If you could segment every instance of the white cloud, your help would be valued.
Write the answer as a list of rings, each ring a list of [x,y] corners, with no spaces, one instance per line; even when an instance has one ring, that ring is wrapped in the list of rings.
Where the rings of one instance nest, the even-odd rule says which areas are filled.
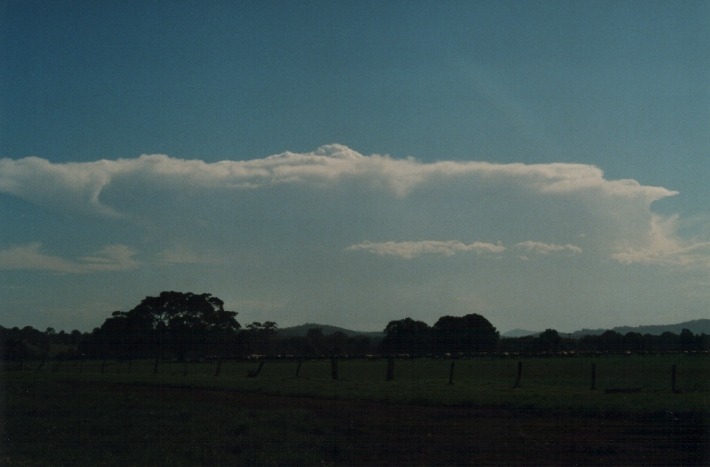
[[[0,191],[40,204],[61,205],[67,208],[90,210],[106,215],[115,215],[117,211],[101,202],[102,192],[112,184],[118,184],[129,179],[144,184],[146,189],[172,190],[186,186],[213,189],[251,189],[281,184],[298,184],[317,187],[327,187],[346,181],[354,181],[367,190],[386,190],[399,197],[407,196],[411,191],[427,184],[466,179],[471,186],[483,183],[509,184],[540,193],[571,193],[591,190],[606,196],[639,199],[646,204],[678,193],[659,187],[643,186],[632,180],[607,181],[597,167],[581,164],[499,164],[471,161],[447,161],[424,163],[411,159],[396,159],[380,155],[364,156],[342,145],[327,145],[311,153],[299,154],[289,152],[260,159],[209,163],[199,160],[182,160],[163,155],[143,155],[136,159],[103,160],[83,163],[54,163],[34,156],[17,160],[0,158]]]
[[[108,245],[103,248],[93,256],[88,256],[80,257],[77,262],[82,272],[101,271],[123,271],[137,268],[139,264],[134,258],[136,253],[135,250],[125,245],[115,244],[117,245]]]
[[[526,250],[526,251],[543,255],[554,253],[565,252],[573,254],[582,254],[582,249],[576,245],[568,244],[561,245],[528,240],[528,241],[521,242],[516,244],[515,248]]]
[[[639,264],[710,268],[710,242],[702,241],[683,240],[677,233],[678,216],[663,217],[655,214],[650,218],[650,224],[645,241],[636,247],[625,247],[613,254],[612,258],[623,264]]]
[[[40,241],[12,247],[0,251],[0,269],[9,270],[34,270],[58,273],[81,274],[104,271],[123,271],[137,268],[139,264],[134,258],[135,254],[134,250],[124,245],[108,245],[91,256],[86,256],[75,259],[68,259],[44,253]]]
[[[475,242],[468,244],[458,241],[443,241],[429,240],[427,241],[406,241],[398,242],[394,241],[374,243],[368,241],[349,246],[346,250],[353,251],[364,251],[381,256],[393,256],[405,259],[412,259],[423,254],[436,254],[446,256],[451,256],[458,253],[493,254],[500,254],[510,250],[500,242],[495,244],[483,242]],[[568,244],[561,245],[528,240],[515,244],[512,248],[542,255],[547,255],[553,253],[560,253],[581,254],[582,249],[576,245]]]
[[[96,301],[111,293],[110,301],[120,303],[128,289],[139,297],[164,290],[207,290],[236,304],[234,309],[254,320],[293,321],[297,319],[363,322],[392,319],[411,314],[430,320],[433,313],[459,314],[476,310],[514,320],[552,309],[574,321],[616,309],[649,316],[694,297],[697,310],[705,306],[707,294],[698,285],[710,270],[710,240],[686,238],[687,231],[706,236],[706,226],[653,212],[653,202],[677,193],[665,188],[642,185],[632,180],[608,180],[598,167],[582,164],[507,164],[445,160],[429,163],[380,155],[365,156],[341,145],[329,145],[305,154],[285,153],[254,160],[210,162],[178,159],[163,155],[81,163],[53,163],[40,158],[0,159],[0,197],[14,196],[43,207],[3,221],[8,228],[0,240],[0,270],[20,270],[55,273],[37,275],[37,285],[16,282],[21,289],[5,292],[25,296],[21,291],[43,288],[47,297],[67,283],[59,274],[85,274],[70,293]],[[434,258],[423,267],[411,267],[420,258]],[[111,284],[111,292],[85,283]],[[26,232],[44,243],[26,243]],[[140,268],[140,274],[109,274]],[[128,245],[140,245],[140,256]],[[18,282],[25,275],[7,275]],[[645,269],[627,266],[644,263]]]
[[[506,248],[499,244],[495,244],[482,242],[477,242],[466,244],[459,241],[442,241],[430,240],[428,241],[411,241],[397,242],[393,241],[377,243],[367,241],[362,243],[349,246],[346,250],[355,251],[364,251],[382,256],[394,256],[406,259],[411,259],[424,254],[435,254],[447,256],[451,256],[460,252],[470,252],[479,254],[486,253],[502,253]]]
[[[424,163],[410,158],[396,159],[386,155],[364,155],[336,143],[308,153],[284,153],[254,160],[210,162],[172,158],[166,155],[145,155],[132,159],[103,160],[80,163],[53,163],[42,158],[0,159],[0,191],[44,206],[85,213],[136,220],[140,216],[144,225],[161,222],[173,226],[171,233],[165,225],[155,226],[153,235],[161,237],[199,231],[198,220],[182,214],[196,195],[203,196],[196,210],[218,209],[224,229],[236,229],[235,236],[251,227],[267,231],[293,229],[302,225],[278,225],[278,220],[298,215],[279,212],[280,204],[300,211],[322,235],[340,230],[334,227],[340,212],[353,208],[361,232],[351,231],[355,242],[370,236],[368,229],[416,220],[416,210],[429,209],[421,215],[438,216],[437,223],[453,226],[449,237],[463,235],[465,228],[488,229],[476,236],[500,238],[515,249],[537,254],[593,252],[626,263],[693,265],[710,263],[704,242],[684,242],[671,227],[673,220],[651,212],[651,203],[678,193],[667,188],[642,185],[634,180],[606,180],[601,169],[591,165],[562,163],[536,164],[502,164],[474,161],[443,161]],[[352,243],[351,250],[360,249],[377,254],[412,258],[423,253],[449,255],[461,252],[500,253],[501,244],[429,240],[420,242]],[[26,246],[23,251],[31,260],[26,264],[46,264],[53,270],[120,268],[131,264],[129,252],[109,251],[74,261],[46,255]],[[158,255],[163,263],[206,263],[215,259],[196,256],[189,248],[183,251],[166,250]],[[392,222],[383,215],[370,215],[375,204],[390,210]],[[347,190],[347,204],[338,204],[331,194]],[[309,192],[310,198],[297,206],[291,195]],[[551,242],[527,241],[517,243],[514,237],[555,239]],[[421,238],[432,238],[429,232],[413,232]],[[330,211],[316,212],[329,203],[334,204]],[[252,225],[233,225],[246,217]],[[291,189],[286,196],[277,190],[285,186]],[[361,198],[378,199],[368,206]],[[444,220],[446,209],[455,209]],[[373,220],[371,224],[361,222],[370,216]]]
[[[56,164],[38,157],[29,157],[17,160],[4,158],[0,160],[0,192],[11,194],[40,205],[57,205],[71,209],[87,210],[105,215],[116,215],[114,211],[100,203],[99,198],[102,190],[110,183],[111,179],[120,169],[120,163],[109,161],[101,161],[86,163],[72,163]]]

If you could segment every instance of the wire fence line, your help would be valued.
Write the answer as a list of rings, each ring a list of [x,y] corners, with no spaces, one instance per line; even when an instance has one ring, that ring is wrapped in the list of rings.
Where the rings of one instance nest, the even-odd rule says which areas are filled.
[[[641,356],[567,359],[561,358],[526,358],[522,359],[476,358],[449,359],[439,358],[333,358],[303,359],[299,358],[207,359],[193,361],[161,360],[47,360],[3,363],[4,371],[44,372],[61,375],[105,375],[121,379],[175,377],[236,379],[250,378],[276,382],[285,380],[350,381],[366,383],[402,381],[406,382],[439,381],[449,384],[485,384],[517,388],[533,385],[585,388],[610,392],[628,392],[669,390],[673,392],[688,391],[710,391],[710,357],[678,355],[674,356]]]

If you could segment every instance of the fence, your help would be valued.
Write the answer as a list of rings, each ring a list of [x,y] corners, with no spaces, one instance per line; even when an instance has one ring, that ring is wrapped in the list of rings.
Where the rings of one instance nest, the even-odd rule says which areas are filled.
[[[669,390],[673,392],[710,390],[710,356],[693,357],[681,356],[643,356],[566,359],[560,358],[528,359],[473,358],[456,360],[427,358],[329,359],[218,359],[190,362],[154,360],[92,361],[83,360],[18,362],[4,364],[4,370],[38,371],[68,375],[98,375],[127,380],[150,377],[170,378],[181,377],[232,380],[247,378],[276,382],[286,380],[339,381],[364,383],[387,382],[415,383],[440,381],[444,384],[487,385],[515,388],[547,386],[595,390],[610,392],[656,391]]]

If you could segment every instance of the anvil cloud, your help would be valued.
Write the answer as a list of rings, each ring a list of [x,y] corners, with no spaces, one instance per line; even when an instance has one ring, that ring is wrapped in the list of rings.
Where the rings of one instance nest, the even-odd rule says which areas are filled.
[[[0,192],[71,221],[51,234],[31,233],[23,240],[7,238],[0,245],[0,270],[39,274],[96,276],[117,275],[130,288],[130,273],[158,289],[197,284],[238,304],[249,304],[245,314],[275,313],[271,318],[288,324],[290,315],[311,313],[312,319],[337,323],[346,314],[362,326],[379,328],[387,319],[372,323],[374,315],[396,319],[407,313],[424,318],[447,307],[453,313],[478,310],[490,314],[529,313],[523,297],[536,307],[587,297],[573,313],[583,315],[599,304],[599,298],[590,299],[604,284],[571,282],[553,298],[548,291],[569,279],[568,271],[588,270],[593,276],[606,269],[619,273],[633,266],[708,269],[709,243],[681,238],[677,231],[678,216],[663,216],[651,210],[653,202],[676,195],[677,191],[626,180],[608,180],[597,166],[565,163],[533,164],[443,160],[428,162],[382,155],[363,155],[343,145],[331,144],[308,153],[287,152],[258,159],[211,162],[154,155],[76,163],[54,163],[39,157],[0,160]],[[537,275],[534,281],[543,281],[537,290],[519,290],[524,274]],[[72,229],[96,230],[84,242],[74,243]]]

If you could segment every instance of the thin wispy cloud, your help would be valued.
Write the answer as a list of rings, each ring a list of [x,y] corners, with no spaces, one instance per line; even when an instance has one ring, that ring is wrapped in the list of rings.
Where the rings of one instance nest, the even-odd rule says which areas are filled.
[[[67,274],[86,274],[96,272],[111,272],[132,270],[137,268],[141,265],[135,258],[136,252],[131,248],[125,245],[108,245],[91,255],[71,259],[45,253],[41,242],[34,242],[29,244],[14,246],[0,251],[0,269],[11,270],[31,270]]]
[[[515,248],[542,255],[547,255],[553,253],[564,253],[579,254],[583,253],[581,248],[575,245],[569,244],[560,245],[529,240],[527,241],[521,242],[515,245]]]
[[[158,263],[169,265],[186,265],[193,264],[216,265],[220,264],[224,261],[214,254],[191,251],[184,247],[177,247],[163,250],[156,255]]]
[[[458,241],[441,241],[431,240],[429,241],[409,241],[397,242],[393,241],[376,243],[368,241],[354,245],[349,246],[346,250],[353,251],[364,251],[381,256],[393,256],[407,259],[411,259],[424,254],[433,254],[447,256],[451,256],[457,253],[474,253],[478,254],[489,253],[501,253],[507,249],[502,245],[482,242],[476,242],[468,244]]]
[[[391,256],[406,259],[412,259],[425,254],[448,256],[462,253],[485,254],[501,254],[512,251],[518,250],[539,255],[547,255],[557,253],[565,253],[577,255],[582,253],[582,249],[575,245],[568,244],[560,245],[529,240],[518,243],[509,248],[500,243],[475,242],[467,244],[459,241],[451,240],[447,241],[427,240],[429,241],[373,242],[367,241],[347,247],[347,251],[362,251],[381,256]]]

